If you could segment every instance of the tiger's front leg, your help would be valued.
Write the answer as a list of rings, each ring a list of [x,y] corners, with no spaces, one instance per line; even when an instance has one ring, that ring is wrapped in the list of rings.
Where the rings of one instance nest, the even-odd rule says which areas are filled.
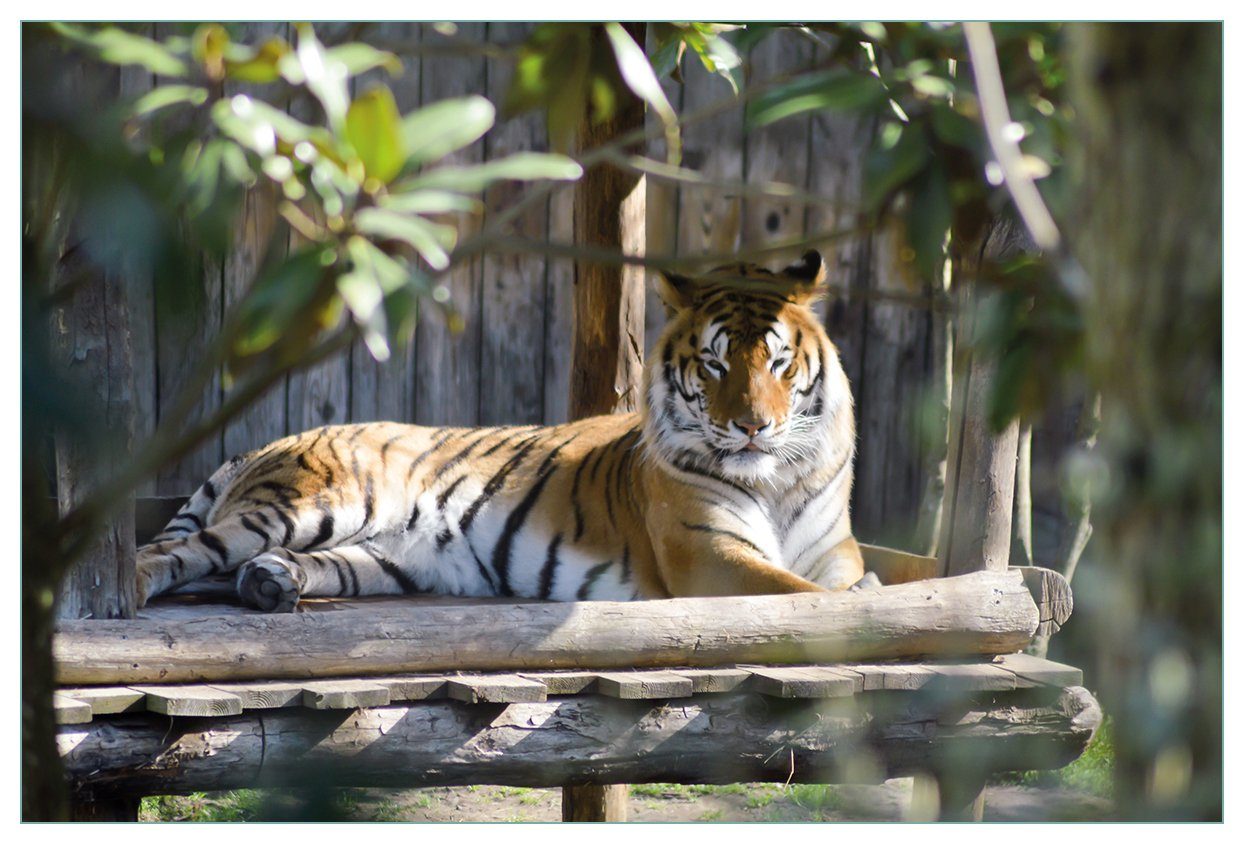
[[[335,597],[412,594],[420,591],[412,579],[372,541],[359,544],[303,553],[277,548],[249,560],[238,568],[237,589],[240,598],[248,605],[267,612],[293,612],[301,597]]]

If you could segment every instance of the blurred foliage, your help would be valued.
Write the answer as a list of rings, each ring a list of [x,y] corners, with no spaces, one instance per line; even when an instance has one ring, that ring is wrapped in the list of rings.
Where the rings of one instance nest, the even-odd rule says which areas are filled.
[[[287,366],[299,360],[323,334],[338,328],[346,315],[377,361],[388,358],[392,342],[412,332],[417,301],[430,296],[440,303],[449,297],[434,290],[433,277],[448,267],[459,235],[455,214],[478,212],[476,196],[497,180],[576,179],[582,168],[565,156],[528,152],[473,167],[437,166],[443,158],[481,138],[494,124],[495,107],[479,95],[439,102],[402,116],[390,89],[381,80],[351,99],[350,78],[379,68],[398,75],[403,67],[395,55],[362,43],[322,44],[311,25],[298,25],[296,44],[275,36],[256,44],[237,43],[222,24],[204,24],[187,33],[155,40],[115,26],[52,24],[48,30],[106,64],[141,67],[159,78],[154,88],[111,109],[109,125],[92,127],[90,142],[102,142],[115,165],[78,173],[72,187],[85,192],[84,215],[101,223],[127,219],[114,207],[94,208],[140,190],[146,194],[127,211],[142,210],[154,229],[137,237],[98,237],[99,242],[147,245],[155,252],[180,243],[220,252],[229,241],[243,191],[267,183],[278,191],[280,214],[296,235],[289,255],[267,263],[225,330],[227,376],[236,376],[260,364]],[[224,94],[224,83],[248,83],[248,93]],[[169,268],[158,275],[192,277],[183,267]],[[290,108],[300,97],[310,108]],[[181,262],[194,250],[176,252]]]
[[[823,57],[813,69],[767,88],[745,104],[746,126],[753,130],[800,115],[824,111],[853,114],[877,127],[863,166],[861,217],[874,225],[887,215],[900,221],[907,243],[900,257],[910,265],[909,279],[918,287],[939,280],[946,259],[971,266],[977,260],[989,228],[999,218],[1013,215],[1011,201],[987,140],[961,24],[863,23],[811,24],[803,29],[819,42]],[[1075,379],[1082,368],[1082,322],[1077,303],[1065,294],[1046,258],[1035,256],[1002,266],[982,265],[978,280],[996,292],[977,342],[1002,359],[1004,372],[990,408],[990,423],[999,429],[1017,415],[1043,408],[1068,377]],[[1063,98],[1062,25],[1054,23],[1004,23],[993,27],[1011,118],[1007,131],[1022,143],[1024,168],[1041,184],[1043,197],[1056,213],[1065,210],[1067,194],[1064,161],[1072,115]],[[749,25],[740,42],[752,46],[779,27]]]

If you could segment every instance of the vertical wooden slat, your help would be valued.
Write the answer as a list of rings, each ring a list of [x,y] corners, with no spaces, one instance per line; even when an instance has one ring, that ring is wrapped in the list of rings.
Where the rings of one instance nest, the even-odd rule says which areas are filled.
[[[682,187],[679,192],[678,233],[678,251],[684,255],[725,252],[737,249],[741,227],[742,199],[717,189],[703,187]],[[685,125],[683,135],[684,165],[710,178],[738,181],[743,177],[743,157],[740,153],[743,134],[743,105],[739,103],[709,118]],[[705,70],[698,59],[690,56],[683,64],[685,84],[682,114],[687,117],[702,109],[735,96],[727,81]]]
[[[879,299],[869,304],[864,325],[867,341],[860,377],[866,394],[872,397],[857,412],[858,448],[852,514],[857,535],[871,542],[910,550],[923,487],[921,453],[917,422],[928,381],[927,345],[929,341],[930,311],[907,303]],[[871,289],[879,294],[917,294],[923,286],[911,263],[901,255],[907,249],[905,234],[895,223],[872,234]]]
[[[481,319],[484,329],[481,334],[479,423],[484,424],[541,423],[544,411],[545,272],[547,259],[539,255],[485,255],[482,260]],[[487,135],[487,157],[494,160],[521,151],[540,150],[547,148],[544,114],[533,112],[504,121]],[[548,202],[540,202],[519,217],[513,224],[515,234],[539,242],[548,239]],[[497,61],[488,66],[487,95],[494,103],[503,103],[513,75],[513,65]],[[510,206],[528,189],[522,183],[500,182],[490,188],[485,197],[487,207],[499,209]],[[488,26],[488,40],[494,43],[516,43],[527,37],[535,25],[518,23],[493,23]]]
[[[802,187],[808,180],[810,163],[808,159],[810,116],[793,117],[750,132],[744,138],[747,183],[779,182]],[[802,237],[805,230],[804,203],[776,197],[749,197],[744,199],[741,241],[744,250],[768,245],[773,242]],[[812,44],[799,32],[782,28],[768,36],[753,49],[748,58],[747,86],[751,87],[764,84],[774,78],[798,73],[809,65],[812,57]],[[774,268],[785,265],[799,258],[805,249],[796,248],[765,261]]]
[[[398,337],[390,350],[390,359],[382,363],[375,360],[362,342],[354,342],[350,354],[350,417],[353,422],[380,421],[411,421],[413,417],[413,371],[416,351],[413,333],[408,337]],[[354,80],[355,94],[360,94],[379,84],[387,85],[393,93],[399,110],[404,116],[420,106],[422,63],[418,54],[401,55],[404,70],[401,76],[394,78],[384,69],[372,71]],[[389,22],[368,26],[364,41],[382,40],[387,44],[417,44],[420,37],[419,24]]]
[[[473,260],[462,264],[442,279],[450,293],[450,300],[462,322],[462,330],[454,332],[441,308],[430,305],[422,308],[416,333],[415,420],[421,424],[475,425],[478,421],[479,405],[481,317],[480,312],[480,262]],[[487,89],[487,64],[478,56],[438,57],[426,63],[421,82],[423,104],[430,104],[443,99],[477,94]],[[448,157],[445,163],[466,164],[480,162],[483,157],[483,144],[475,144]],[[468,41],[484,41],[486,33],[483,23],[466,23],[458,26],[458,37]],[[470,237],[476,222],[465,216],[460,219],[460,240]],[[445,39],[425,27],[422,32],[423,41],[441,42]]]
[[[575,267],[573,261],[550,259],[547,263],[544,332],[544,377],[543,424],[558,424],[569,421],[569,397],[573,331],[574,283]],[[574,238],[574,195],[572,187],[556,190],[548,202],[548,228],[550,240],[559,243],[570,243]]]
[[[262,178],[253,189],[247,191],[233,234],[231,249],[225,257],[223,287],[224,306],[227,314],[253,285],[266,261],[279,261],[286,255],[288,247],[284,224],[278,217],[279,190]],[[257,448],[283,436],[287,430],[285,393],[287,380],[283,377],[271,388],[227,423],[222,433],[223,454],[226,458]],[[289,26],[285,23],[238,24],[234,36],[254,45],[273,37],[290,38]],[[272,95],[272,87],[231,82],[226,84],[226,93],[251,95],[264,100]]]
[[[123,268],[123,278],[128,305],[132,380],[133,434],[135,446],[140,447],[150,439],[154,432],[157,418],[157,359],[153,268],[149,265],[127,267]],[[123,99],[135,98],[149,91],[154,85],[154,76],[144,68],[126,67],[120,69],[120,94]],[[156,481],[152,479],[141,483],[136,490],[137,496],[150,496],[156,493]],[[155,25],[151,24],[139,28],[140,33],[149,36],[154,35]]]
[[[602,785],[588,784],[563,787],[562,822],[625,822],[628,817],[628,785]]]
[[[308,369],[289,375],[286,399],[288,433],[296,433],[322,425],[346,423],[350,418],[350,353],[348,349]],[[319,122],[323,120],[319,105],[305,99],[295,101],[291,109],[292,116],[308,121]],[[344,31],[346,24],[316,24],[316,36],[323,42],[330,42]],[[289,247],[292,253],[305,245],[297,232],[290,231]],[[296,41],[296,33],[291,33],[291,38]]]
[[[675,184],[649,178],[647,184],[645,231],[648,255],[673,255],[678,248],[679,190]],[[651,350],[665,325],[666,319],[664,306],[657,292],[656,271],[647,271],[646,276],[645,315],[645,339],[646,351]],[[660,128],[660,119],[649,110],[644,119],[649,138],[645,154],[652,159],[665,162],[667,155],[666,143]],[[685,86],[671,78],[661,80],[662,89],[678,115],[683,114],[683,97]],[[649,55],[655,48],[653,32],[649,31],[648,47]]]

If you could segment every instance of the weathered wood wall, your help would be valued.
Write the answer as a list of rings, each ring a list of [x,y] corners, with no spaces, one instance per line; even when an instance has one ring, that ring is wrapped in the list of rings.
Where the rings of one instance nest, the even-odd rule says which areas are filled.
[[[225,458],[283,435],[326,423],[391,419],[429,424],[557,423],[568,418],[572,266],[569,261],[535,256],[488,256],[454,271],[447,284],[466,327],[455,335],[432,308],[422,316],[411,342],[381,366],[360,346],[280,383],[213,440],[162,474],[143,494],[188,494]],[[748,183],[785,182],[824,198],[819,202],[740,195],[737,190],[673,186],[649,178],[647,202],[648,254],[709,254],[753,247],[804,234],[823,234],[851,225],[861,192],[861,163],[875,128],[869,123],[826,114],[792,119],[745,134],[741,100],[684,130],[684,164],[714,178]],[[886,231],[824,245],[834,283],[853,293],[828,297],[822,312],[855,391],[859,438],[853,513],[860,538],[909,548],[922,486],[922,449],[916,423],[931,368],[931,316],[927,308],[869,298],[876,291],[919,292],[904,270],[897,232]],[[248,198],[234,246],[223,262],[204,262],[202,284],[187,284],[173,302],[169,293],[133,299],[135,402],[140,443],[175,396],[229,306],[245,289],[268,249],[290,247],[269,241],[276,221],[274,197],[258,192]],[[479,92],[500,103],[508,84],[509,64],[474,54],[459,56],[405,54],[403,76],[388,80],[403,111],[444,98]],[[815,64],[821,48],[800,33],[783,31],[766,38],[748,56],[745,90]],[[456,155],[458,161],[480,161],[522,150],[548,148],[541,118],[529,115],[501,123],[480,142]],[[693,57],[684,62],[685,82],[665,82],[672,104],[685,117],[734,96],[724,78],[708,74]],[[572,190],[561,190],[521,219],[516,228],[527,237],[567,243],[573,238]],[[445,40],[426,25],[393,23],[366,27],[365,39],[419,44]],[[530,24],[461,24],[460,38],[505,45],[524,38]],[[663,309],[650,292],[647,311],[647,343],[654,342],[664,322]],[[249,24],[251,33],[293,35],[287,23]],[[217,378],[203,397],[202,411],[218,405],[224,389]],[[504,202],[515,188],[502,186],[488,199]],[[664,157],[660,142],[652,143],[651,156]],[[797,251],[766,262],[778,266]],[[354,82],[360,92],[372,80]]]

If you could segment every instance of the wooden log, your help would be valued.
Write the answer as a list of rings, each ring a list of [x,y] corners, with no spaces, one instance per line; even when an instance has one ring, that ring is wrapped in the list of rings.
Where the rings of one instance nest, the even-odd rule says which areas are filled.
[[[607,785],[586,784],[582,785],[568,785],[563,788],[562,818],[563,822],[625,822],[628,817],[628,802],[629,794],[627,785],[611,784]]]
[[[828,782],[844,775],[865,752],[877,778],[948,769],[959,759],[971,759],[975,770],[989,772],[1060,767],[1081,754],[1101,719],[1101,709],[1086,689],[1075,687],[980,694],[959,702],[957,708],[916,692],[889,692],[875,703],[847,701],[829,709],[825,700],[781,700],[749,693],[705,696],[672,704],[619,700],[597,696],[483,708],[452,701],[434,701],[341,713],[283,709],[207,721],[174,722],[149,716],[118,716],[60,729],[59,746],[73,786],[80,794],[104,797],[117,794],[173,794],[224,789],[308,785],[330,773],[335,785],[399,788],[487,783],[539,787],[626,782]]]
[[[537,670],[563,668],[709,667],[735,663],[802,664],[926,655],[941,656],[1011,653],[1022,649],[1036,629],[1040,613],[1019,572],[984,572],[850,593],[657,600],[625,603],[602,602],[454,605],[385,605],[369,611],[220,616],[184,621],[143,620],[62,621],[53,644],[59,681],[66,684],[115,684],[352,676],[447,670]]]
[[[1039,624],[1036,634],[1036,638],[1047,638],[1055,633],[1066,623],[1072,612],[1074,604],[1072,591],[1068,580],[1054,570],[1035,566],[1014,567],[1020,571],[1039,608],[1040,614]]]

